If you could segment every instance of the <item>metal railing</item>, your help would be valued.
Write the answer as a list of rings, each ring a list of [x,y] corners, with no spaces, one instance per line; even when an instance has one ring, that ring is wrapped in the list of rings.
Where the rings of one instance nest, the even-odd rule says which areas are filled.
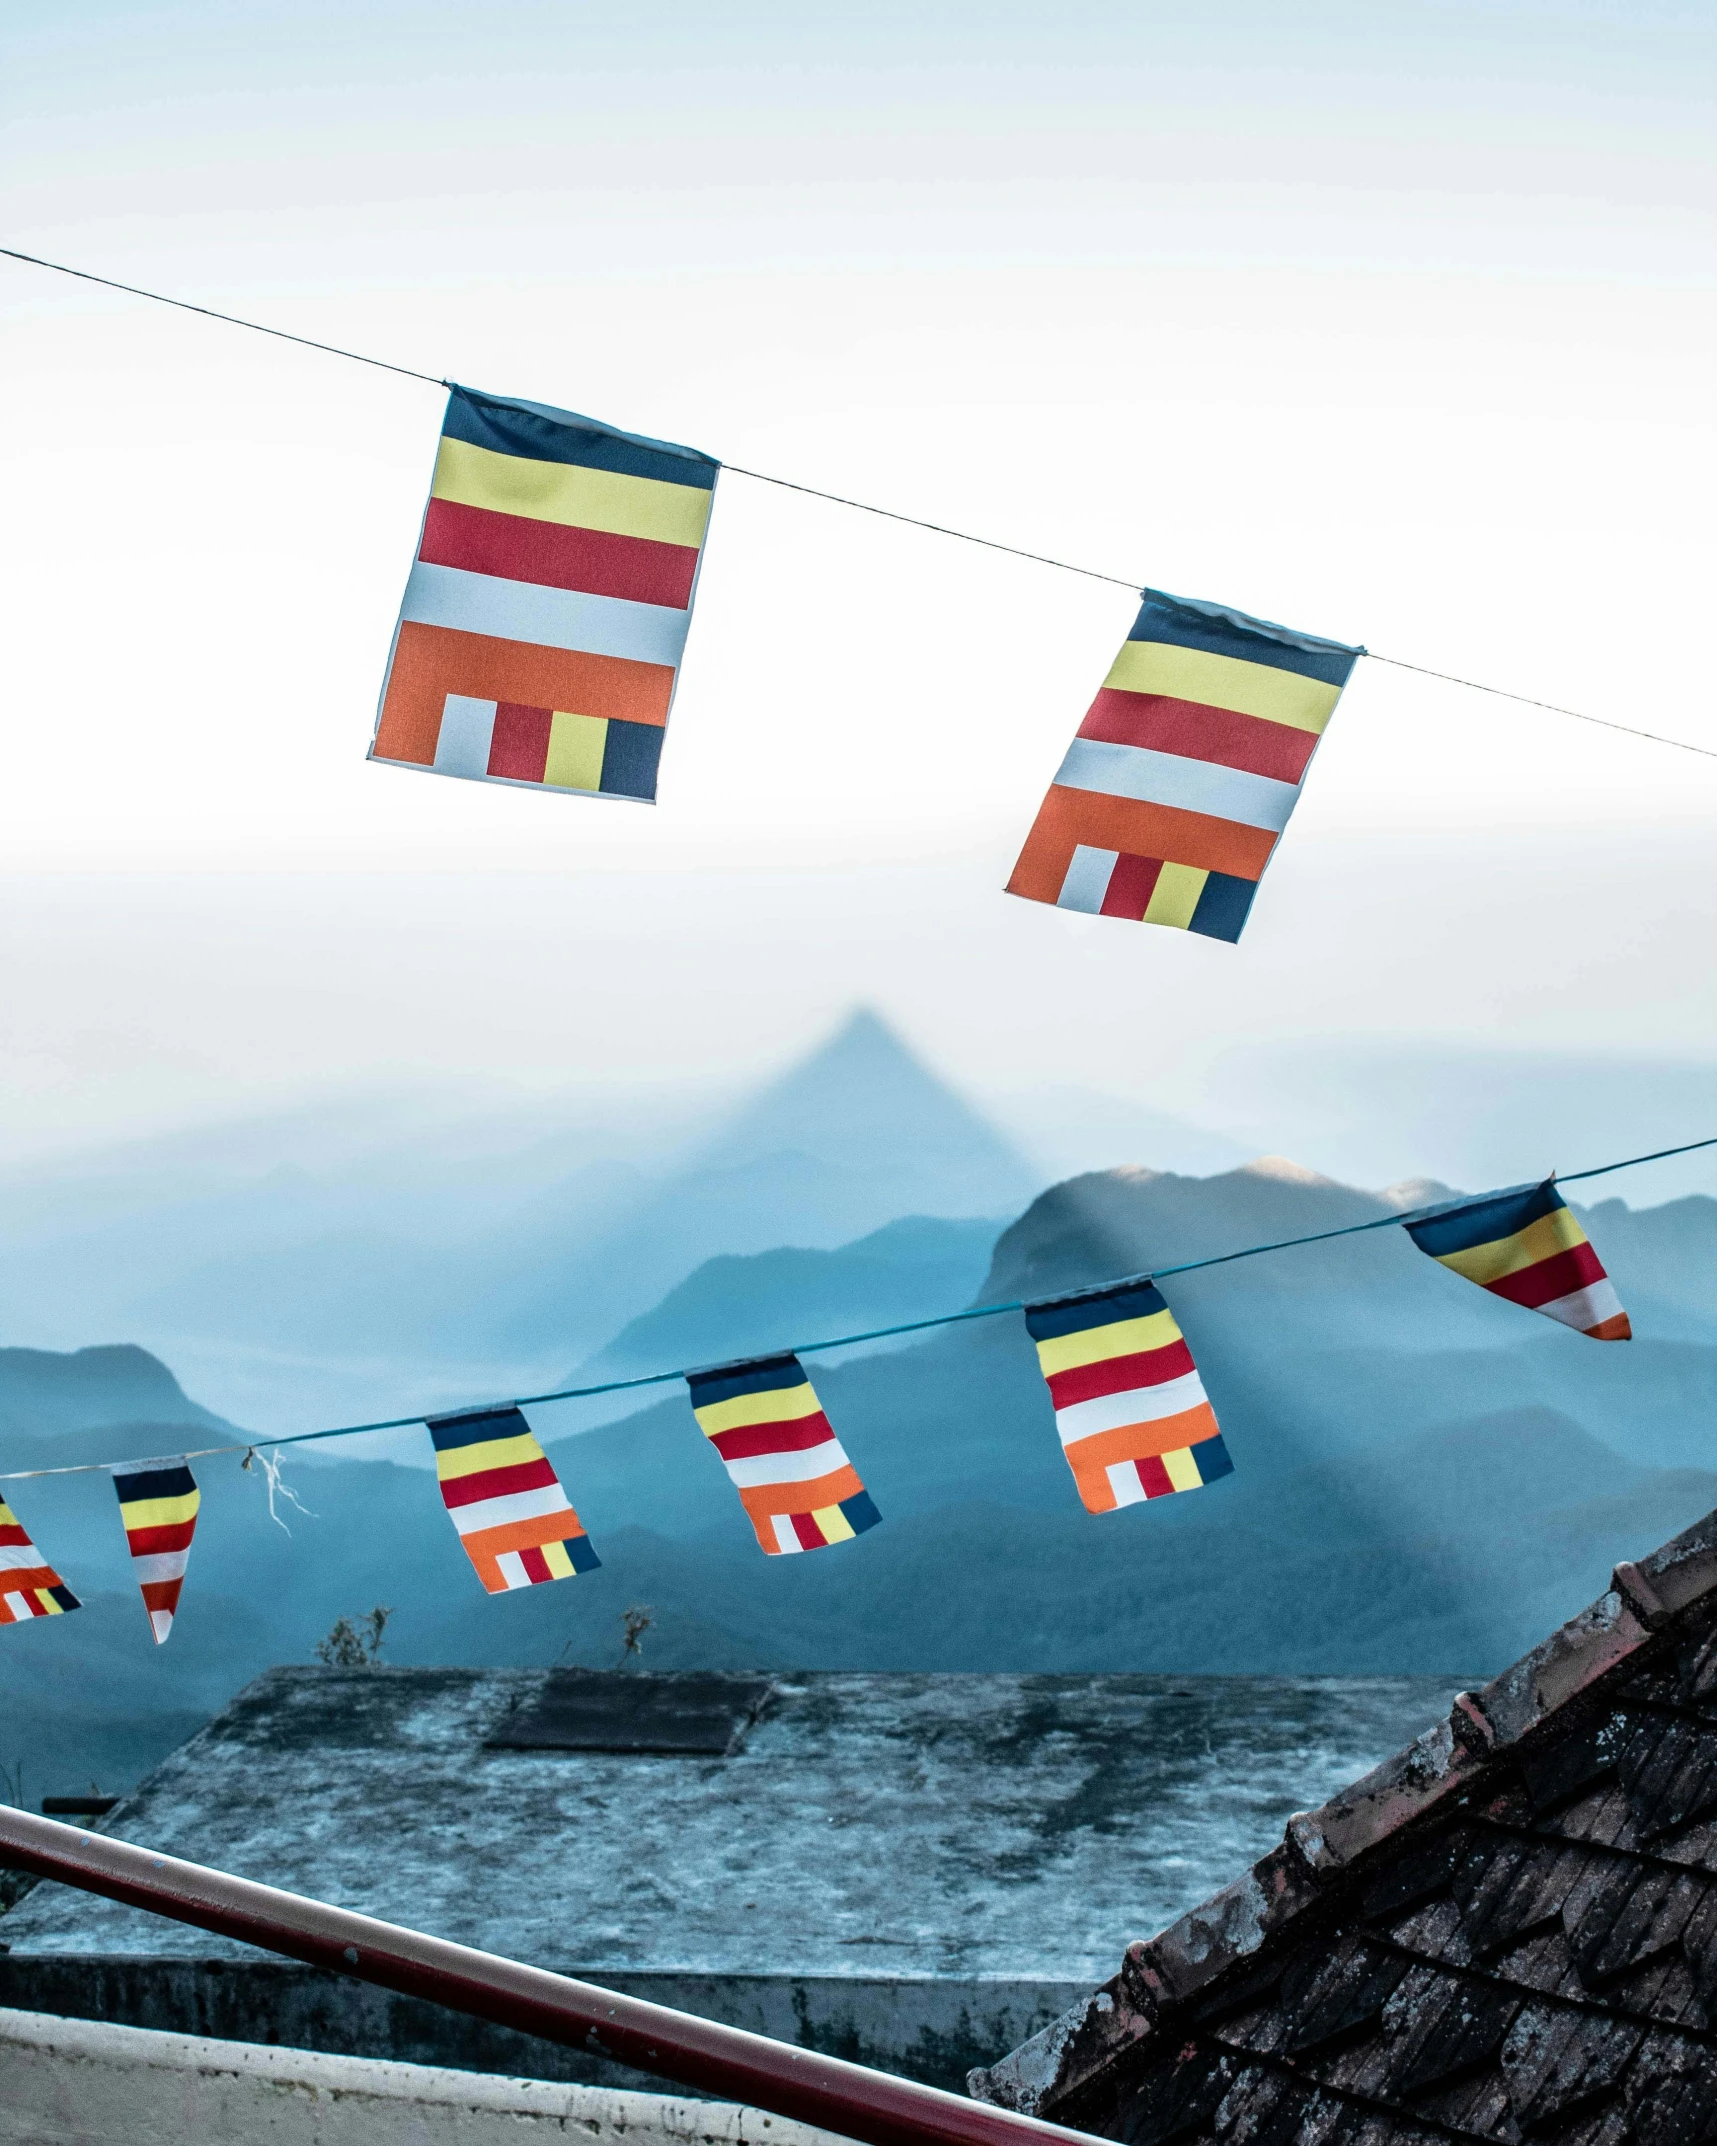
[[[877,2146],[1089,2146],[1089,2135],[962,2098],[958,2095],[453,1943],[8,1807],[0,1807],[0,1862],[292,1958],[619,2063],[721,2098],[742,2101]]]

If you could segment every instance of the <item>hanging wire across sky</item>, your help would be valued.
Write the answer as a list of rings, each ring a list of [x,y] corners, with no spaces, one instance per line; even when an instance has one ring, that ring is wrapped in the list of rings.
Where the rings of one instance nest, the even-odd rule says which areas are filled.
[[[1063,1294],[1074,1296],[1148,1282],[1267,1254],[1423,1220],[1452,1204],[1441,1202],[1425,1207],[1388,1213],[1362,1222],[1100,1281]],[[785,1345],[769,1354],[819,1355],[885,1339],[1023,1311],[1026,1300],[1016,1298],[842,1336]],[[364,1436],[422,1425],[427,1419],[422,1411],[401,1417],[277,1437],[249,1439],[176,1455],[188,1461],[237,1452],[262,1459],[264,1451],[331,1439]],[[573,1388],[523,1395],[447,1412],[455,1415],[489,1413],[622,1392],[684,1379],[689,1371],[717,1368],[698,1364]],[[1700,1140],[1554,1177],[1552,1181],[1563,1185],[1717,1146],[1717,1134]],[[140,1456],[119,1460],[0,1472],[0,1483],[41,1477],[103,1472],[140,1465]],[[272,1488],[281,1487],[271,1474]]]
[[[453,386],[446,378],[121,281],[9,247],[0,247],[3,257],[375,368],[440,387]],[[1139,579],[1114,575],[898,511],[725,461],[721,468],[732,474],[1086,578],[1137,591],[1141,585]],[[1362,654],[1379,663],[1626,735],[1717,760],[1717,749],[1661,734],[1366,649]]]

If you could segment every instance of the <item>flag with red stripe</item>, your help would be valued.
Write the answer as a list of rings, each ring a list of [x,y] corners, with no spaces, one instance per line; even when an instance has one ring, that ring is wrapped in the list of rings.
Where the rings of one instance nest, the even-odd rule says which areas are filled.
[[[82,1605],[40,1553],[5,1500],[0,1495],[0,1624],[10,1624],[78,1609]]]
[[[846,1541],[876,1525],[881,1517],[834,1431],[796,1354],[783,1353],[687,1375],[687,1383],[698,1424],[720,1455],[766,1555],[794,1554]]]
[[[1448,1268],[1507,1301],[1535,1311],[1599,1340],[1632,1339],[1631,1323],[1593,1246],[1552,1180],[1449,1206],[1424,1219],[1404,1225],[1417,1247]]]
[[[631,434],[574,413],[455,386],[451,390],[417,556],[409,575],[370,752],[371,759],[457,777],[653,802],[660,755],[686,639],[719,463],[696,450]]]
[[[186,1459],[182,1457],[116,1466],[112,1473],[130,1553],[155,1642],[160,1645],[168,1637],[177,1611],[200,1506],[200,1493]]]
[[[433,1443],[442,1498],[472,1564],[487,1592],[504,1592],[568,1577],[600,1567],[600,1560],[521,1409],[506,1406],[426,1421]]]
[[[1049,1392],[1065,1457],[1088,1512],[1099,1513],[1212,1483],[1233,1467],[1188,1345],[1159,1290],[1146,1281],[1084,1292],[1027,1305],[1025,1317]]]
[[[1299,798],[1307,770],[1361,649],[1297,632],[1225,607],[1147,589],[1133,628],[1066,754],[1022,849],[1006,891],[1038,902],[1238,941],[1263,871]]]

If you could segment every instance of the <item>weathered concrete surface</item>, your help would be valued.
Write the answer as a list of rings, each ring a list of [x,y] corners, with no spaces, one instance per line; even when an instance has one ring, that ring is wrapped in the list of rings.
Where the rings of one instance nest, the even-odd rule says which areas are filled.
[[[529,2146],[538,2139],[597,2146],[842,2146],[831,2135],[748,2107],[467,2073],[146,2031],[17,2011],[0,2011],[0,2146],[323,2146]]]
[[[544,1671],[292,1669],[270,1671],[153,1774],[99,1829],[229,1872],[953,2088],[1039,2030],[1109,1971],[1129,1940],[1164,1927],[1278,1839],[1289,1813],[1313,1807],[1448,1709],[1453,1686],[1431,1678],[1324,1679],[816,1674],[783,1679],[731,1756],[490,1748],[490,1739],[543,1688]],[[0,1921],[0,2004],[338,2051],[622,2085],[636,2079],[526,2038],[269,1959],[250,1948],[54,1885],[41,1885]],[[615,1687],[641,1693],[668,1680],[628,1675]]]
[[[1454,1684],[1431,1678],[1321,1679],[817,1674],[785,1679],[739,1751],[728,1759],[484,1748],[507,1712],[535,1695],[544,1672],[270,1670],[149,1777],[100,1830],[257,1880],[537,1964],[603,1977],[611,1969],[803,1976],[903,1975],[1093,1982],[1107,1975],[1128,1939],[1160,1929],[1276,1841],[1290,1812],[1312,1808],[1448,1710]],[[0,1922],[12,1956],[245,1957],[248,1949],[93,1897],[43,1886]]]

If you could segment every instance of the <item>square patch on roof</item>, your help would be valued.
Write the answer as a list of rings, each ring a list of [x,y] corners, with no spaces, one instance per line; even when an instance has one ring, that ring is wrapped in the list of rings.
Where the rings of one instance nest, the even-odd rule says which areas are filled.
[[[643,1673],[621,1677],[597,1671],[553,1670],[535,1695],[506,1716],[486,1740],[486,1748],[727,1757],[738,1751],[773,1688],[769,1679],[708,1673]]]

